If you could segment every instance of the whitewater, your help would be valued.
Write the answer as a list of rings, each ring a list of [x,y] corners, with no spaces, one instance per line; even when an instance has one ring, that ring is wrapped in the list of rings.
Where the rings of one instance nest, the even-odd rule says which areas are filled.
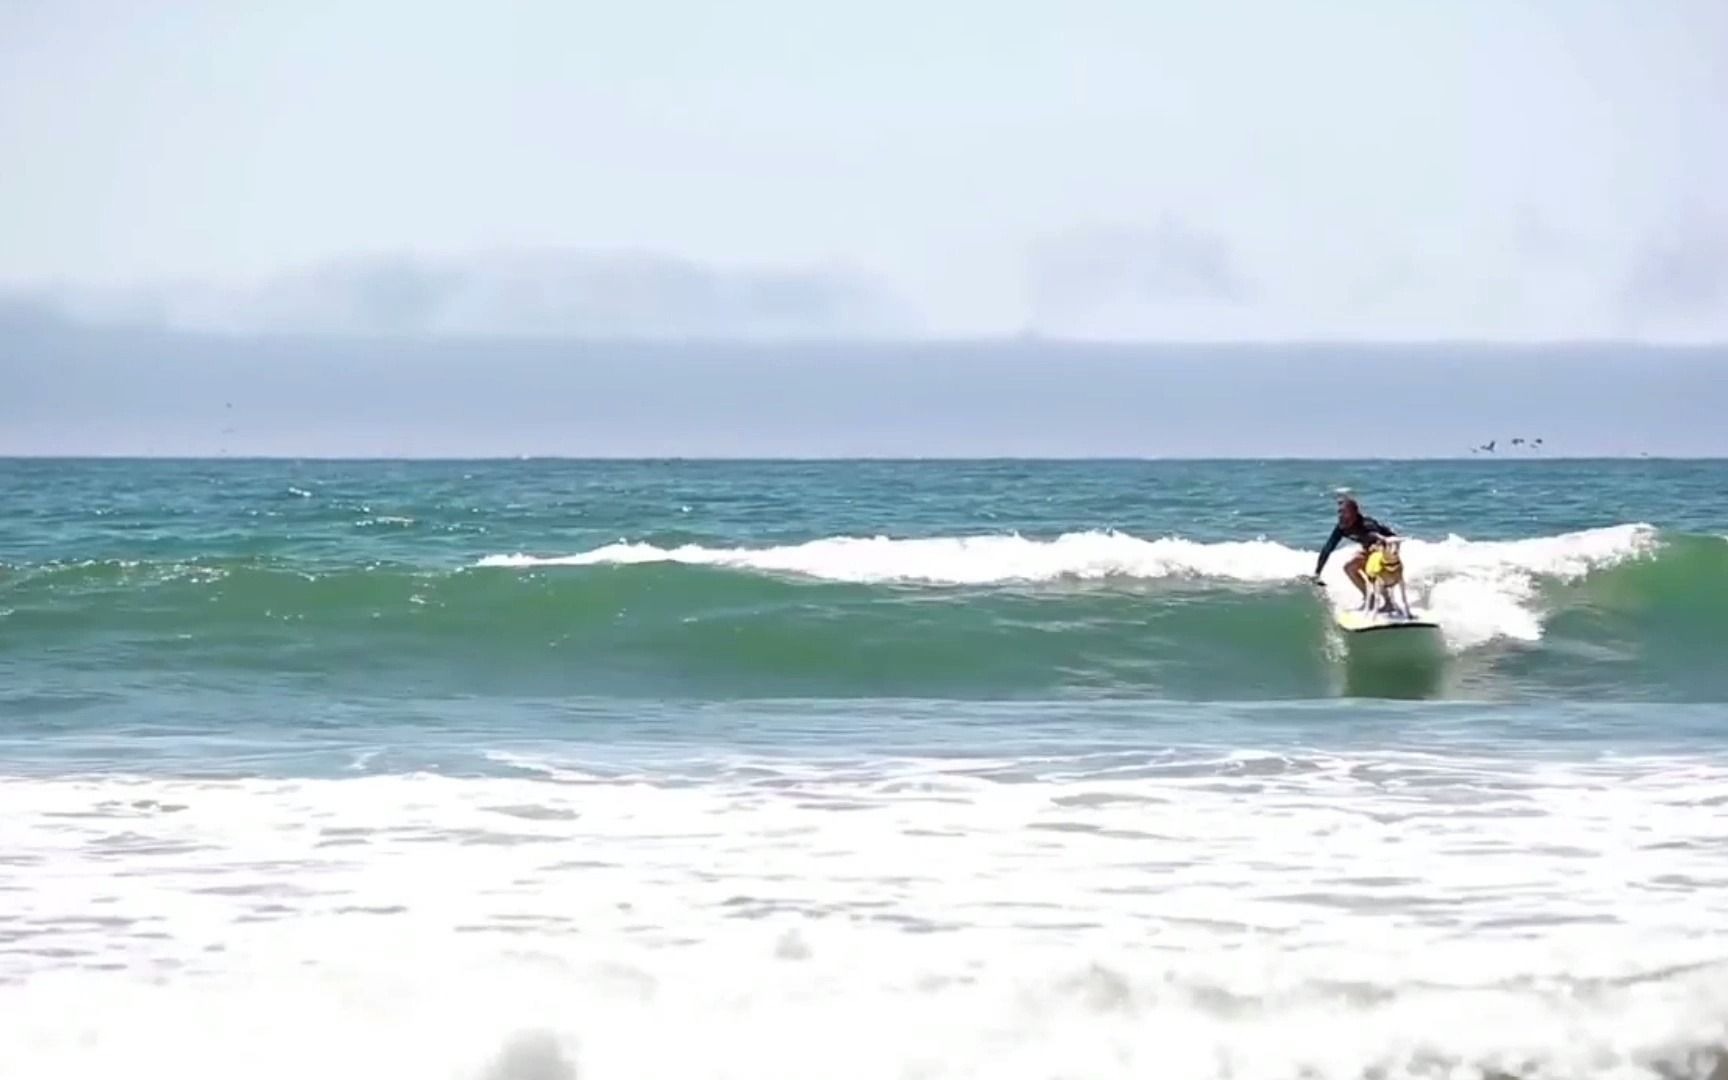
[[[1188,1076],[1683,1075],[1728,1043],[1728,969],[1722,965],[1728,846],[1705,805],[1719,805],[1728,764],[1663,754],[1599,766],[1416,753],[1107,753],[1027,759],[687,760],[641,772],[601,772],[545,752],[516,751],[501,762],[513,776],[463,779],[427,774],[312,780],[90,778],[6,783],[0,801],[10,880],[0,990],[0,1069],[19,1076],[451,1077],[517,1080],[576,1077]]]

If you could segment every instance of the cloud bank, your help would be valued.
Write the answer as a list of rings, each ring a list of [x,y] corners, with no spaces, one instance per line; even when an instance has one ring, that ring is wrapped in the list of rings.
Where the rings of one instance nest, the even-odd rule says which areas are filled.
[[[235,334],[286,333],[344,335],[716,339],[747,340],[784,337],[867,337],[914,334],[919,330],[905,305],[874,280],[853,270],[819,267],[759,268],[721,266],[661,253],[553,250],[488,253],[468,258],[366,257],[335,260],[241,285],[189,282],[100,290],[65,288],[33,293],[36,302],[80,321]]]
[[[958,325],[943,317],[941,298],[921,295],[882,274],[845,266],[731,265],[657,252],[570,249],[495,251],[465,257],[372,256],[336,259],[247,282],[181,281],[101,288],[70,285],[0,289],[0,302],[77,322],[214,333],[443,337],[533,337],[662,340],[932,340],[1024,334],[1102,341],[1640,341],[1682,345],[1728,341],[1728,222],[1708,214],[1637,235],[1626,256],[1537,210],[1509,211],[1500,233],[1476,245],[1340,246],[1302,261],[1256,249],[1253,236],[1166,213],[1150,221],[1091,224],[1037,236],[1021,249],[1018,298],[1002,304],[995,315]]]

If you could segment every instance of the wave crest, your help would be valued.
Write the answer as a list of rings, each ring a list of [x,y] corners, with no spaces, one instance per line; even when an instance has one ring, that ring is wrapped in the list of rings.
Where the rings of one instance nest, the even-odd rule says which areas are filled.
[[[1062,581],[1197,579],[1257,584],[1300,581],[1311,574],[1317,553],[1265,539],[1206,543],[1175,537],[1145,539],[1114,531],[1084,531],[1043,540],[1011,535],[898,539],[883,537],[831,537],[794,545],[757,548],[664,547],[627,541],[565,556],[495,555],[480,560],[479,566],[517,568],[671,563],[800,576],[831,582],[952,586],[1004,585]],[[1536,538],[1502,541],[1473,541],[1454,535],[1440,541],[1409,540],[1404,549],[1412,603],[1442,621],[1453,644],[1465,648],[1497,638],[1534,641],[1542,635],[1538,588],[1542,579],[1569,580],[1654,551],[1660,538],[1649,524],[1633,523]],[[1324,575],[1335,603],[1346,604],[1355,598],[1343,571],[1349,553],[1341,552],[1331,560]]]

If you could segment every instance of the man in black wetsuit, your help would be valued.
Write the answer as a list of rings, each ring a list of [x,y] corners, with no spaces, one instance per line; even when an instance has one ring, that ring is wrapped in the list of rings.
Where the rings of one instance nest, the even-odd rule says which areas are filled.
[[[1336,493],[1338,511],[1337,524],[1320,552],[1314,574],[1314,582],[1321,583],[1320,575],[1333,551],[1342,540],[1348,539],[1359,545],[1359,551],[1345,566],[1346,575],[1361,595],[1366,596],[1366,584],[1363,573],[1369,546],[1377,536],[1396,536],[1392,529],[1363,514],[1349,488],[1339,488]]]

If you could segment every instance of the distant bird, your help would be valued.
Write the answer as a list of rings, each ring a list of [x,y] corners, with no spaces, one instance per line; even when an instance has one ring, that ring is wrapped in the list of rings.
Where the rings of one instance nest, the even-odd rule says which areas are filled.
[[[1511,440],[1511,446],[1522,446],[1525,444],[1525,440],[1521,437],[1516,437]]]

